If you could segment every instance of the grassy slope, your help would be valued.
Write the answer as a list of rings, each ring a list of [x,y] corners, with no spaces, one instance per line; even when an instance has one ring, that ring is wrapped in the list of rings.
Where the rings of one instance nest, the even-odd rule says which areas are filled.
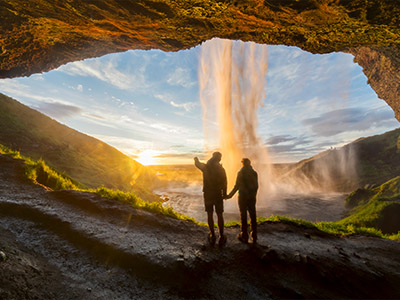
[[[396,129],[391,131],[390,131],[383,134],[361,139],[351,143],[355,145],[358,157],[358,165],[359,183],[361,187],[368,185],[379,185],[399,175],[400,173],[400,149],[398,146],[398,141],[400,134],[400,129]]]
[[[102,185],[106,187],[128,191],[136,190],[143,197],[155,199],[155,196],[147,191],[147,187],[152,183],[153,175],[143,166],[112,147],[96,139],[69,128],[42,114],[0,93],[0,143],[13,149],[17,149],[23,154],[36,159],[42,158],[51,166],[69,175],[89,188],[95,188]]]
[[[349,206],[353,207],[351,215],[337,222],[338,224],[343,225],[352,224],[356,226],[371,227],[377,228],[386,233],[398,232],[400,228],[400,220],[398,217],[400,213],[400,176],[398,176],[377,187],[369,189],[359,189],[349,195],[346,201]]]
[[[43,160],[34,160],[23,155],[18,151],[13,150],[5,146],[0,144],[0,154],[10,156],[17,160],[22,160],[25,165],[25,175],[28,179],[37,184],[40,184],[51,190],[64,190],[66,189],[94,193],[102,197],[130,204],[133,208],[138,208],[172,217],[178,219],[189,221],[201,225],[201,223],[197,222],[192,218],[179,214],[170,207],[164,207],[160,201],[151,202],[145,201],[132,192],[125,192],[118,190],[114,190],[103,187],[100,187],[96,189],[88,189],[84,187],[78,182],[67,175],[63,174],[48,166],[46,164]]]
[[[18,151],[14,151],[0,144],[0,154],[7,155],[23,161],[26,166],[26,171],[25,175],[32,181],[43,185],[54,190],[71,189],[95,193],[103,197],[118,201],[127,203],[136,208],[143,209],[153,212],[158,213],[174,218],[192,222],[201,226],[206,226],[208,225],[196,221],[192,218],[179,214],[170,207],[165,207],[159,202],[154,202],[150,203],[143,200],[135,194],[100,187],[95,190],[90,190],[80,187],[79,183],[64,174],[61,174],[57,171],[47,166],[42,160],[36,161],[22,155]],[[345,224],[338,224],[341,222],[326,222],[314,223],[300,219],[295,219],[283,216],[273,216],[268,218],[258,218],[258,223],[275,222],[287,223],[306,228],[316,228],[324,232],[335,235],[342,236],[357,234],[366,235],[370,235],[400,241],[400,232],[390,235],[384,234],[379,230],[369,227],[354,226],[350,221]],[[233,226],[240,226],[239,222],[231,222],[224,225],[228,227]]]
[[[310,178],[310,181],[318,185],[322,173],[327,171],[326,169],[320,170],[320,165],[329,165],[329,171],[331,178],[335,178],[334,189],[342,191],[347,191],[368,185],[379,185],[397,176],[400,172],[400,151],[399,144],[400,128],[382,134],[365,138],[361,138],[339,149],[332,150],[328,150],[308,159],[299,162],[286,168],[286,176],[305,177]],[[339,158],[351,150],[355,153],[357,178],[347,178],[340,173],[340,164],[337,163]],[[279,172],[283,173],[284,169]]]

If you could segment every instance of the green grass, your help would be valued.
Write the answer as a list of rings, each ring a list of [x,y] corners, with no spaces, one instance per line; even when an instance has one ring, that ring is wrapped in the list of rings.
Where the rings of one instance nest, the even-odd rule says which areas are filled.
[[[145,167],[116,149],[99,140],[69,128],[5,95],[0,94],[0,143],[10,148],[19,150],[22,154],[35,160],[43,159],[47,165],[70,176],[87,187],[95,189],[103,184],[109,188],[127,191],[133,191],[138,194],[144,199],[151,201],[156,201],[158,197],[149,191],[156,177]]]
[[[0,144],[0,153],[11,157],[15,159],[22,160],[25,165],[25,173],[26,177],[35,183],[41,184],[53,190],[73,189],[77,190],[83,187],[78,183],[64,174],[62,174],[46,165],[44,161],[40,159],[36,161],[22,155],[17,151],[12,150]]]
[[[15,159],[23,159],[27,160],[28,158],[22,156],[19,151],[12,150],[9,148],[0,144],[0,154],[6,155],[11,157]]]
[[[400,233],[389,235],[384,234],[379,230],[371,226],[379,216],[379,212],[387,205],[391,203],[387,197],[399,198],[398,185],[400,181],[400,176],[374,189],[379,195],[374,198],[375,201],[371,201],[359,208],[354,214],[344,219],[337,222],[322,222],[314,223],[305,220],[276,215],[268,218],[262,217],[257,218],[258,224],[267,223],[283,223],[313,229],[317,229],[323,232],[337,236],[365,235],[400,241]],[[132,207],[164,215],[175,219],[187,221],[202,226],[207,226],[206,224],[176,212],[172,207],[164,207],[161,202],[148,202],[143,200],[134,193],[110,189],[103,187],[95,189],[87,189],[66,175],[60,173],[46,165],[43,160],[35,161],[22,155],[17,151],[12,150],[0,144],[0,153],[11,157],[15,159],[22,160],[26,166],[25,176],[32,181],[43,185],[53,190],[71,189],[94,193],[102,197],[121,202],[130,204]],[[240,222],[226,222],[224,227],[231,227],[240,226]]]
[[[53,190],[76,190],[94,193],[102,197],[130,204],[132,207],[142,209],[148,211],[162,214],[176,219],[188,221],[202,226],[206,224],[198,222],[194,219],[178,213],[171,207],[164,207],[161,202],[148,202],[143,200],[134,193],[132,192],[125,192],[118,190],[114,190],[103,187],[100,187],[96,189],[88,189],[79,183],[64,174],[62,174],[46,165],[42,159],[36,161],[22,155],[17,151],[12,150],[0,144],[0,153],[11,157],[23,161],[25,165],[25,176],[34,183],[43,185]]]
[[[305,228],[313,229],[317,229],[323,232],[337,236],[345,236],[360,235],[373,236],[388,239],[400,241],[400,232],[396,234],[388,235],[384,234],[379,230],[375,228],[369,227],[360,227],[353,224],[340,224],[337,222],[319,222],[315,223],[301,219],[290,218],[286,216],[275,215],[268,218],[262,217],[257,218],[257,224],[270,223],[281,223],[293,225]],[[240,226],[240,222],[235,221],[224,224],[227,227],[231,227]]]
[[[135,194],[133,193],[116,190],[109,189],[104,187],[101,187],[95,190],[88,190],[102,197],[114,200],[125,203],[129,203],[132,207],[146,210],[151,212],[160,213],[167,216],[177,219],[191,222],[200,225],[206,225],[203,223],[197,222],[194,218],[188,217],[177,212],[171,207],[164,207],[161,202],[148,202],[143,200]]]
[[[68,189],[77,190],[82,189],[81,185],[66,175],[60,173],[46,165],[44,161],[40,159],[41,160],[35,161],[29,160],[25,161],[26,167],[26,176],[34,182],[41,184],[54,190],[64,190]]]
[[[358,227],[370,227],[374,228],[379,226],[377,225],[383,221],[384,211],[391,208],[388,207],[398,205],[398,199],[400,199],[400,175],[388,181],[377,187],[369,189],[360,189],[348,196],[346,200],[347,203],[351,203],[354,207],[351,211],[351,215],[335,223],[346,226],[350,225]]]

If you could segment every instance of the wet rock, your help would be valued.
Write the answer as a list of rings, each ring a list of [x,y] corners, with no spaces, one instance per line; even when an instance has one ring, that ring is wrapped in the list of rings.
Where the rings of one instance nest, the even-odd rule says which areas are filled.
[[[74,193],[75,201],[69,201],[53,192],[46,192],[31,185],[11,180],[14,171],[3,164],[0,170],[0,188],[3,193],[0,202],[0,249],[12,248],[6,251],[11,258],[0,269],[0,299],[169,299],[243,299],[314,298],[340,299],[357,298],[400,298],[400,248],[398,242],[369,237],[340,238],[292,224],[268,223],[259,225],[259,244],[244,245],[236,241],[237,228],[226,228],[226,233],[230,242],[224,248],[204,247],[207,228],[192,223],[174,219],[162,215],[134,209],[122,203],[112,203],[100,197],[90,197],[86,194]],[[129,224],[119,220],[130,213],[134,216]],[[305,238],[305,229],[310,236],[319,236],[315,239]],[[363,259],[357,259],[358,253],[362,253]]]
[[[0,251],[0,261],[6,261],[7,259],[7,258],[6,254],[2,251]]]

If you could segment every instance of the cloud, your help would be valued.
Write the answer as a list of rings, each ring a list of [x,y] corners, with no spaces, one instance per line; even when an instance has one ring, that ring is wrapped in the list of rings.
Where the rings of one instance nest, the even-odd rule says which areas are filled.
[[[133,90],[139,88],[144,88],[148,86],[145,79],[143,72],[137,72],[134,74],[127,72],[123,72],[119,70],[118,61],[115,59],[89,59],[89,60],[74,62],[63,66],[57,69],[59,71],[72,76],[78,76],[93,77],[110,84],[122,90]]]
[[[87,113],[82,113],[82,115],[87,117],[90,118],[96,119],[99,120],[106,121],[107,119],[101,116],[95,114]]]
[[[296,161],[305,157],[306,156],[312,156],[315,152],[315,147],[311,145],[313,142],[310,138],[304,135],[295,137],[287,134],[269,137],[266,141],[266,146],[269,152],[275,161]]]
[[[162,94],[154,94],[155,98],[159,99],[160,100],[165,103],[177,108],[183,109],[187,112],[191,111],[194,107],[198,106],[200,104],[197,102],[191,102],[177,103],[176,101],[172,100],[174,97],[168,94],[164,93]]]
[[[182,68],[178,67],[174,71],[169,77],[167,81],[170,85],[179,86],[183,86],[181,87],[188,88],[193,86],[197,83],[195,81],[191,80],[191,75],[189,70],[187,69]]]
[[[170,101],[170,104],[175,107],[180,108],[182,108],[187,112],[191,111],[193,108],[193,107],[197,106],[197,103],[192,102],[180,103],[175,103],[174,101]]]
[[[269,138],[266,140],[266,144],[270,145],[274,145],[290,141],[295,140],[296,138],[289,135],[279,135],[277,136],[273,136]]]
[[[31,107],[47,115],[55,118],[59,120],[62,120],[73,116],[82,113],[82,109],[76,106],[63,104],[62,103],[52,102],[54,103],[46,102],[42,102],[38,104]]]
[[[301,122],[304,126],[308,126],[315,135],[325,137],[334,136],[341,133],[353,131],[364,131],[373,128],[392,126],[395,124],[394,115],[393,111],[385,107],[380,109],[371,110],[367,110],[363,108],[349,108],[336,110],[324,113],[318,117],[305,119]]]
[[[23,84],[16,80],[8,79],[3,79],[1,80],[0,81],[0,90],[4,93],[20,96],[26,96],[29,94],[25,91],[29,89],[29,86]]]

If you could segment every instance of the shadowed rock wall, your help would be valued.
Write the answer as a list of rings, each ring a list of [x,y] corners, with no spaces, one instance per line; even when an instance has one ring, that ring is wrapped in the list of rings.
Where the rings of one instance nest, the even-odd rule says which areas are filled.
[[[355,55],[355,60],[363,67],[372,87],[380,97],[387,101],[395,111],[396,117],[400,120],[399,93],[400,80],[398,75],[400,55],[400,2],[391,0],[377,0],[373,1],[357,0],[235,0],[229,1],[191,0],[31,0],[0,0],[0,78],[28,76],[34,73],[48,71],[68,62],[134,49],[149,49],[156,48],[166,51],[175,51],[192,47],[208,39],[215,37],[253,41],[259,43],[296,46],[313,53],[326,53],[336,51],[346,51]]]

